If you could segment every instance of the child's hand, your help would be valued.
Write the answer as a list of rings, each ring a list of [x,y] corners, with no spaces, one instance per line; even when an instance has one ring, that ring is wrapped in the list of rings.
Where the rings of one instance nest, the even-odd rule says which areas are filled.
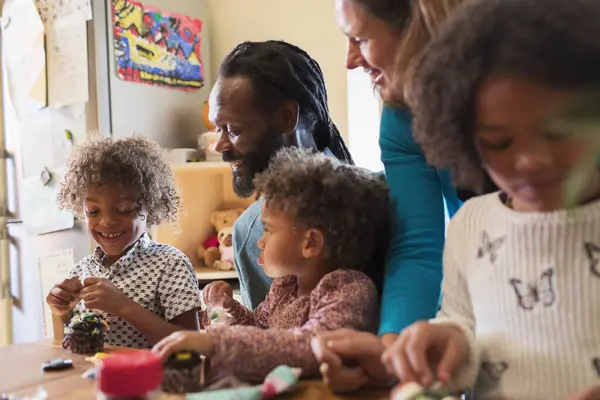
[[[222,306],[223,308],[227,308],[231,307],[231,303],[233,298],[233,290],[231,286],[227,282],[223,281],[213,281],[205,286],[202,291],[204,303],[208,306]]]
[[[190,351],[195,351],[208,357],[212,356],[214,350],[214,346],[210,336],[205,333],[194,331],[179,331],[173,333],[162,340],[153,347],[152,351],[160,355],[161,357],[166,358],[175,352],[187,350]]]
[[[448,324],[434,324],[426,322],[417,322],[404,330],[394,344],[389,347],[383,355],[382,360],[389,373],[395,374],[398,379],[404,383],[409,382],[416,382],[426,387],[430,386],[436,379],[446,384],[464,360],[468,345],[467,339],[459,328]],[[437,371],[432,372],[430,366],[436,366]]]
[[[67,318],[71,311],[80,300],[80,291],[82,290],[83,286],[77,277],[66,279],[52,287],[46,298],[46,302],[51,308],[53,314],[58,316],[63,319]]]
[[[566,400],[595,400],[600,399],[600,384],[597,384],[587,388],[584,390],[573,395],[568,397]]]
[[[377,387],[391,387],[393,377],[387,374],[381,360],[385,347],[376,336],[366,332],[361,332],[348,329],[343,329],[336,331],[323,333],[312,339],[311,345],[315,356],[321,365],[321,371],[324,381],[332,391],[338,393],[355,391],[366,385]]]
[[[97,277],[89,277],[84,280],[81,295],[82,299],[86,301],[86,308],[106,312],[117,316],[122,317],[125,309],[132,301],[108,279]]]

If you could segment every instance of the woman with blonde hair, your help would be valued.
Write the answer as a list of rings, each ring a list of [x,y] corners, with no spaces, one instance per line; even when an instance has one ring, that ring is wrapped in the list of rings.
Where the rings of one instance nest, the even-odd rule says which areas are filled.
[[[366,384],[387,384],[391,380],[379,362],[383,351],[395,341],[400,331],[417,321],[433,318],[439,306],[442,276],[442,254],[445,238],[445,212],[451,218],[469,193],[457,193],[447,171],[438,170],[428,165],[421,149],[413,138],[409,83],[413,63],[452,11],[461,4],[463,0],[336,0],[336,13],[338,25],[347,38],[346,68],[351,69],[362,67],[370,76],[384,104],[381,119],[379,142],[393,209],[393,234],[386,260],[379,335],[380,339],[367,333],[348,331],[331,332],[314,340],[315,353],[322,363],[322,372],[325,380],[334,391],[353,391]],[[353,361],[350,368],[342,361]]]

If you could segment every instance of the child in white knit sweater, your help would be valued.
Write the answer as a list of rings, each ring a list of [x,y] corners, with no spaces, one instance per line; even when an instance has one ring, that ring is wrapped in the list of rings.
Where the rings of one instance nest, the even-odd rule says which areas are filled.
[[[419,322],[406,329],[396,343],[383,355],[383,364],[403,382],[416,381],[426,386],[438,379],[454,389],[473,388],[476,399],[546,400],[551,399],[600,399],[600,173],[596,162],[600,131],[590,133],[574,106],[582,93],[600,84],[600,0],[482,0],[470,2],[457,12],[417,63],[412,94],[416,136],[430,162],[437,167],[450,169],[460,187],[478,188],[487,173],[502,191],[469,200],[449,223],[444,259],[443,301],[439,316],[430,322]]]

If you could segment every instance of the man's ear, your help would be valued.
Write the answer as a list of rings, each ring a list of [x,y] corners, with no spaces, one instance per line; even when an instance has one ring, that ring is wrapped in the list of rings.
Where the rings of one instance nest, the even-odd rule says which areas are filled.
[[[324,252],[325,248],[325,239],[323,234],[321,230],[315,229],[310,229],[306,231],[303,245],[302,252],[303,257],[308,258],[312,258],[320,256]]]
[[[279,132],[283,134],[289,135],[293,134],[296,130],[299,120],[299,106],[296,101],[291,99],[286,99],[279,108],[277,112],[276,119],[278,126]]]

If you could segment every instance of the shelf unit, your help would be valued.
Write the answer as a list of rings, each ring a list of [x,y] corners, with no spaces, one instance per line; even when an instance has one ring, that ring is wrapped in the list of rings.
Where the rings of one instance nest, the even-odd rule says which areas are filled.
[[[210,220],[210,215],[213,211],[237,207],[245,208],[253,202],[254,198],[243,199],[238,197],[234,192],[232,186],[232,172],[228,163],[222,162],[191,162],[191,163],[171,165],[180,193],[182,204],[182,210],[176,222],[155,227],[151,230],[153,239],[161,243],[169,244],[181,250],[191,260],[200,281],[205,281],[228,279],[238,279],[235,270],[223,271],[203,266],[196,254],[197,247],[214,232]]]

